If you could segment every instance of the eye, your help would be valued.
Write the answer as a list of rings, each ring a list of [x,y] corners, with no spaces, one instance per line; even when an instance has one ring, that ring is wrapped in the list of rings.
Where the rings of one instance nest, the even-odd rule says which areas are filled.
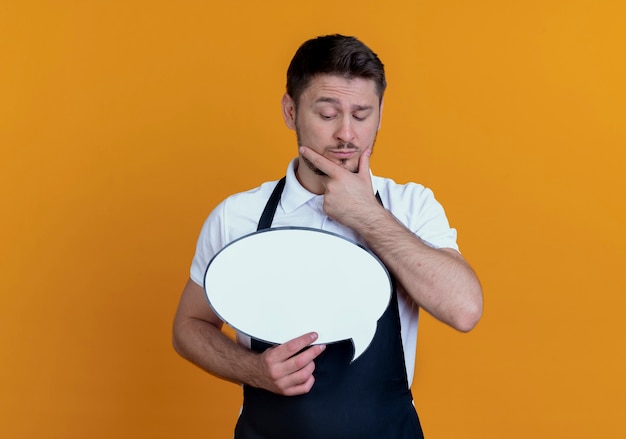
[[[333,114],[320,114],[320,117],[325,120],[331,120],[336,116]]]
[[[355,114],[353,114],[353,118],[358,121],[363,121],[365,120],[367,116],[359,116]]]

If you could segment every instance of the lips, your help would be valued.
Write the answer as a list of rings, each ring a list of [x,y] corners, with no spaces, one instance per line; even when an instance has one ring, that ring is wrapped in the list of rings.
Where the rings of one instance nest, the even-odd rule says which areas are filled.
[[[354,156],[358,151],[357,149],[341,149],[339,150],[330,150],[329,153],[334,157],[340,159],[348,159]]]

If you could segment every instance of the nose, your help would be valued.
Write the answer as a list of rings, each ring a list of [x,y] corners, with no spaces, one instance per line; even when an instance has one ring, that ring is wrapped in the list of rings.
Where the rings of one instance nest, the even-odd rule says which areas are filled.
[[[355,137],[355,133],[352,124],[351,117],[344,117],[339,120],[339,125],[335,134],[336,139],[346,144],[353,142]]]

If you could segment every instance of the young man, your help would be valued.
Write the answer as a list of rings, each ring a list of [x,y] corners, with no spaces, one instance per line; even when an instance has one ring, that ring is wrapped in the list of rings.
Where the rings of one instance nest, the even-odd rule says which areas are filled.
[[[414,183],[399,185],[389,179],[373,176],[368,165],[381,120],[386,83],[383,66],[376,54],[354,37],[331,35],[308,40],[297,51],[287,71],[287,91],[281,103],[285,124],[296,132],[299,155],[288,166],[284,187],[275,181],[265,183],[255,189],[229,197],[216,207],[202,228],[188,282],[182,295],[174,324],[174,346],[181,355],[208,372],[244,385],[244,406],[235,430],[236,439],[285,438],[423,438],[410,390],[414,366],[418,309],[422,308],[441,321],[463,332],[473,328],[482,314],[482,291],[476,276],[457,250],[456,231],[450,228],[444,212],[430,190]],[[351,364],[352,344],[348,342],[311,346],[318,335],[310,332],[279,346],[270,346],[239,333],[236,344],[221,331],[222,323],[207,303],[202,286],[204,273],[211,258],[231,241],[260,229],[283,226],[304,226],[331,231],[361,243],[377,255],[394,279],[395,289],[389,306],[378,322],[377,331],[368,350]],[[276,206],[274,217],[258,222],[267,204]],[[357,270],[345,276],[360,276]]]

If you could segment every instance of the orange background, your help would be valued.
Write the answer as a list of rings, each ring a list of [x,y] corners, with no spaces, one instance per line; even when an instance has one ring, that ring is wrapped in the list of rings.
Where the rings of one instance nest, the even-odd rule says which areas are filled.
[[[0,436],[8,438],[137,438],[230,437],[240,403],[240,389],[211,377],[178,357],[170,346],[171,320],[188,271],[200,225],[211,209],[227,195],[281,176],[295,151],[294,135],[283,126],[279,107],[287,64],[299,44],[310,36],[338,32],[357,35],[378,52],[387,67],[389,84],[384,119],[373,162],[373,172],[430,186],[446,208],[451,224],[458,229],[461,249],[480,275],[486,297],[485,316],[473,333],[461,335],[426,316],[421,322],[414,393],[427,438],[626,438],[626,355],[624,344],[626,226],[625,198],[626,120],[625,8],[623,1],[369,1],[340,3],[155,1],[4,1],[0,2],[0,292]]]

